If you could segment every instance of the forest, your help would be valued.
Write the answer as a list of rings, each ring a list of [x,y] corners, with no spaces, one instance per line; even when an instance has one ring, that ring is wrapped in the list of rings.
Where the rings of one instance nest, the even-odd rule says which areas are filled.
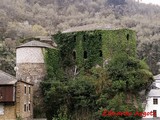
[[[109,26],[119,28],[129,28],[137,32],[137,54],[140,59],[145,59],[154,74],[158,74],[158,68],[157,63],[160,57],[160,48],[158,47],[160,43],[160,20],[160,7],[155,5],[139,3],[132,0],[78,0],[17,0],[1,0],[0,9],[0,52],[2,57],[0,59],[1,62],[0,67],[1,69],[11,73],[12,74],[16,74],[11,70],[15,64],[15,47],[22,43],[27,39],[32,38],[36,36],[43,35],[51,35],[57,33],[57,31],[63,31],[70,28],[79,26],[90,25],[94,25]]]

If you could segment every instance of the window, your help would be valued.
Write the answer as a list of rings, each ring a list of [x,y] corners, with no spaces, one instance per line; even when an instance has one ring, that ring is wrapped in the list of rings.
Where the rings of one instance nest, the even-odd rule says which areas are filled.
[[[157,110],[153,110],[153,117],[157,117]]]
[[[31,89],[30,85],[28,90],[29,94],[31,94]]]
[[[87,51],[84,51],[84,59],[87,59]]]
[[[27,89],[25,85],[24,87],[24,93],[26,94],[27,93]]]
[[[26,104],[24,104],[24,110],[26,113],[26,108],[27,108]]]
[[[74,38],[74,42],[76,42],[76,36],[75,34],[73,40]]]
[[[156,98],[153,99],[153,104],[158,104],[158,99]]]
[[[86,39],[86,35],[83,35],[83,40],[85,43]]]
[[[28,109],[30,112],[31,108],[30,103],[29,104]]]
[[[103,40],[102,39],[102,35],[100,33],[99,35],[99,41]]]
[[[99,50],[99,56],[102,57],[103,56],[102,51],[103,50]]]
[[[73,51],[73,55],[74,61],[76,58],[76,53],[77,52]]]
[[[4,105],[2,104],[0,104],[0,115],[4,115]]]
[[[126,38],[127,38],[128,41],[129,39],[129,35],[128,33]]]

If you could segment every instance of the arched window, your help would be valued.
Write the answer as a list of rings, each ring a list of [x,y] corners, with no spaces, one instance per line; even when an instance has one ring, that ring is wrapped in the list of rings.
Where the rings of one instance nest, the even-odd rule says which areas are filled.
[[[103,55],[102,50],[99,50],[99,56],[102,57],[103,57]]]
[[[103,40],[102,39],[102,35],[100,33],[99,35],[99,41]]]
[[[87,51],[84,51],[84,59],[87,59]]]
[[[86,39],[86,35],[83,35],[83,40],[85,43]]]
[[[76,36],[75,34],[73,40],[74,38],[74,42],[76,42]]]
[[[127,40],[129,40],[129,34],[127,34]]]
[[[76,59],[76,53],[77,52],[73,51],[73,58]]]

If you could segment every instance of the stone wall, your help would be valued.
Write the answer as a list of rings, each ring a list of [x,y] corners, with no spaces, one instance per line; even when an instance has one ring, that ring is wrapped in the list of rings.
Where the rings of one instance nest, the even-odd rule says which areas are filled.
[[[34,83],[34,88],[39,87],[39,83],[43,80],[46,74],[46,71],[44,63],[19,63],[18,65],[18,62],[16,66],[17,68],[16,73],[16,77],[17,79],[21,79],[25,81],[30,80],[31,80],[32,83]]]
[[[2,113],[0,116],[0,120],[17,120],[17,118],[22,118],[24,120],[32,120],[33,116],[33,86],[23,82],[17,82],[16,85],[16,101],[15,103],[11,103],[3,104],[4,106],[4,112],[3,116]],[[24,105],[26,102],[26,110],[25,112]],[[26,85],[26,94],[25,92],[25,88],[24,88]],[[30,94],[29,91],[29,87],[30,89]],[[29,105],[30,103],[30,107],[29,109]]]
[[[16,120],[16,111],[15,113],[16,109],[16,106],[13,104],[7,104],[9,105],[5,104],[4,107],[4,114],[2,115],[0,115],[0,120]]]
[[[23,118],[23,120],[31,120],[33,117],[33,86],[24,82],[19,82],[17,83],[16,96],[16,116],[20,118]]]
[[[17,64],[18,71],[17,69],[16,74],[17,79],[21,79],[27,82],[29,79],[34,84],[33,89],[33,95],[34,99],[33,102],[34,112],[35,114],[38,114],[43,115],[38,117],[44,117],[44,111],[42,110],[43,108],[43,98],[41,94],[40,83],[43,79],[44,81],[45,74],[46,76],[46,71],[45,64],[41,63],[21,63]],[[36,115],[34,116],[37,117]]]
[[[43,118],[45,117],[43,101],[43,96],[41,93],[40,82],[45,79],[44,78],[46,75],[46,69],[45,65],[44,56],[45,48],[33,46],[29,47],[25,46],[26,47],[21,47],[17,48],[16,53],[16,68],[15,66],[16,74],[16,78],[19,80],[24,80],[24,81],[33,83],[34,87],[33,85],[33,105],[34,117],[37,118]]]

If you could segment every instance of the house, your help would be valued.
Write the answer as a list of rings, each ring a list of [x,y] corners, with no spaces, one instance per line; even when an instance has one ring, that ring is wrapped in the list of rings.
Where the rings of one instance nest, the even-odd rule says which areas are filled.
[[[145,112],[151,112],[152,111],[154,113],[152,117],[152,115],[148,115],[144,118],[160,118],[160,108],[159,110],[160,106],[160,89],[151,89],[151,90],[148,95],[147,98],[147,102],[145,110]]]
[[[145,108],[145,112],[153,112],[154,114],[153,116],[149,115],[148,115],[143,118],[152,118],[157,119],[155,118],[159,119],[158,118],[160,119],[160,108],[159,110],[160,106],[160,75],[155,75],[157,76],[154,76],[155,81],[152,83],[150,92],[148,94]]]
[[[33,97],[33,84],[30,83],[30,81],[17,80],[15,77],[0,70],[0,120],[16,120],[19,118],[20,118],[24,120],[31,120],[33,116],[33,107],[32,109],[33,100],[32,95]]]

